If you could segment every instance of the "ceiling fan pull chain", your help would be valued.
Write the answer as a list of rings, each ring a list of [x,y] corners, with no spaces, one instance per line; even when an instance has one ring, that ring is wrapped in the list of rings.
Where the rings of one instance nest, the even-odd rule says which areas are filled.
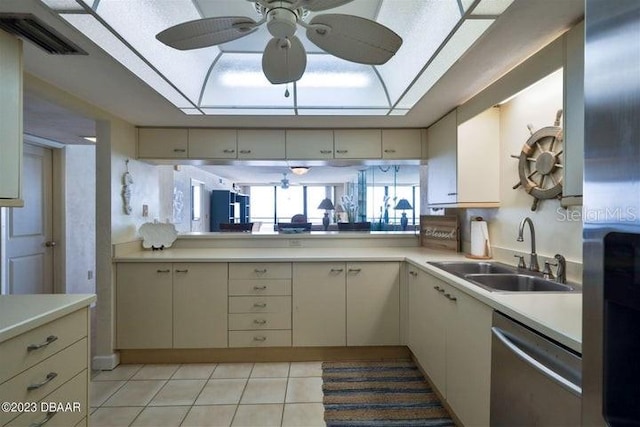
[[[286,89],[284,95],[287,99],[290,95],[289,89],[288,86],[288,82],[286,85]]]

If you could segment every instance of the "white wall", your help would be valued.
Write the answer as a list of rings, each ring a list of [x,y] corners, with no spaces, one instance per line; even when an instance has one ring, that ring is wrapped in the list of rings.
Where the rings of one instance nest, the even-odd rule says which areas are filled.
[[[521,187],[513,191],[512,186],[519,181],[518,168],[518,160],[510,157],[511,154],[518,154],[530,135],[527,124],[532,124],[534,131],[544,127],[553,125],[557,110],[562,108],[563,102],[562,71],[553,74],[520,94],[500,107],[500,128],[501,178],[500,192],[501,204],[500,209],[471,209],[461,212],[461,225],[463,229],[463,249],[468,250],[469,238],[469,222],[472,217],[481,216],[488,221],[489,231],[492,246],[511,252],[519,252],[530,253],[530,240],[528,228],[525,232],[524,242],[516,242],[519,222],[525,217],[530,216],[535,226],[537,251],[541,256],[552,258],[555,253],[563,254],[570,262],[582,263],[582,221],[566,221],[567,211],[560,206],[559,199],[541,200],[536,211],[531,211],[532,199]]]
[[[95,219],[96,209],[95,187],[96,183],[95,158],[96,149],[94,145],[67,145],[64,149],[64,175],[65,187],[64,206],[66,222],[65,239],[65,269],[64,285],[67,293],[95,293],[95,273],[96,223]],[[88,276],[90,271],[92,277]]]

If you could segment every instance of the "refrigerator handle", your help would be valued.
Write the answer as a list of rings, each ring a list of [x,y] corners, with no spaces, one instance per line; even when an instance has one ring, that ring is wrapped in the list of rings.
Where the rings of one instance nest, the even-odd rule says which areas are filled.
[[[491,327],[492,334],[506,347],[523,361],[551,380],[557,383],[569,391],[579,396],[583,393],[581,387],[568,380],[552,370],[529,355],[516,345],[497,327]]]

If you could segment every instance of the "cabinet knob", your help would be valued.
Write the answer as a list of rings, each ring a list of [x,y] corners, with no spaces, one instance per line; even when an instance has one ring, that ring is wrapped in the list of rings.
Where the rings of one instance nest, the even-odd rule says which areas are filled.
[[[48,373],[43,381],[38,383],[28,385],[27,390],[30,391],[38,389],[42,387],[57,377],[59,375],[55,372],[52,372]]]
[[[54,241],[46,241],[45,243],[45,247],[56,247],[57,245],[58,244]]]
[[[58,337],[54,335],[49,335],[43,343],[38,344],[34,344],[28,345],[27,350],[28,351],[33,351],[47,346],[54,342],[58,339]]]

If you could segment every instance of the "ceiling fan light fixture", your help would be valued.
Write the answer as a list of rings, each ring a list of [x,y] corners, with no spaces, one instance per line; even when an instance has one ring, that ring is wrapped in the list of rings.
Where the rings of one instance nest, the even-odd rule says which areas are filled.
[[[295,174],[296,175],[304,175],[308,172],[310,168],[309,167],[299,166],[294,166],[290,167],[291,172]]]
[[[285,8],[277,8],[275,9],[271,9],[268,13],[268,17],[267,28],[270,34],[274,37],[283,39],[292,37],[295,33],[297,29],[297,25],[298,17],[293,10]]]

